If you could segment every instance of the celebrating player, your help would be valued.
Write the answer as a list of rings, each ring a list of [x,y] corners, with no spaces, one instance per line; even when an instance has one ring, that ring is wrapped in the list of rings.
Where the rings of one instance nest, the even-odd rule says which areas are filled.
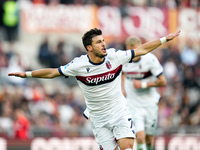
[[[90,116],[92,129],[96,140],[101,150],[117,150],[118,145],[121,150],[131,150],[133,146],[135,135],[133,128],[132,119],[131,113],[126,105],[126,100],[121,91],[121,75],[122,65],[129,62],[135,57],[142,55],[144,55],[160,46],[161,44],[173,39],[179,35],[180,31],[175,32],[170,34],[165,37],[144,44],[134,50],[129,50],[125,51],[115,50],[114,48],[106,49],[106,44],[102,35],[102,31],[96,28],[90,30],[83,35],[82,39],[84,47],[87,51],[87,55],[83,55],[77,58],[76,58],[66,65],[53,69],[54,68],[49,68],[26,72],[9,73],[8,76],[15,76],[25,78],[25,77],[48,78],[53,78],[59,76],[75,77],[79,85],[82,90]],[[116,139],[115,141],[114,136]]]
[[[137,136],[137,150],[152,150],[153,146],[154,136],[156,131],[158,112],[158,104],[160,96],[155,87],[160,87],[166,85],[166,80],[163,74],[163,69],[156,56],[149,52],[148,54],[141,56],[136,57],[132,59],[132,61],[124,65],[122,69],[123,73],[122,74],[122,90],[127,100],[127,105],[130,109],[133,116],[133,120],[135,125],[135,129]],[[125,46],[126,44],[126,49],[135,49],[141,45],[141,41],[138,37],[130,36],[126,41]]]

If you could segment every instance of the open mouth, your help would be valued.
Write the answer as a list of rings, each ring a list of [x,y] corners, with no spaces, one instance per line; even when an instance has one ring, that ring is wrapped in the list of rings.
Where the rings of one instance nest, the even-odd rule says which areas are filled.
[[[102,49],[105,54],[106,52],[106,48],[104,48]]]

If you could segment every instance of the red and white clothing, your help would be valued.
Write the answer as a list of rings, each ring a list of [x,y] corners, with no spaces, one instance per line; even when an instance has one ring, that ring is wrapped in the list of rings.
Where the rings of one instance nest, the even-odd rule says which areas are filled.
[[[117,50],[112,48],[107,50],[107,55],[102,62],[97,64],[90,61],[88,55],[83,55],[80,57],[76,58],[68,64],[59,68],[59,72],[63,75],[70,77],[75,77],[79,85],[83,92],[84,97],[86,102],[86,105],[90,115],[91,123],[95,137],[98,143],[105,149],[113,148],[115,144],[107,146],[106,141],[113,140],[115,136],[110,137],[107,139],[103,136],[98,138],[98,135],[103,135],[101,129],[106,128],[112,132],[115,125],[120,119],[128,116],[127,120],[131,115],[126,105],[126,100],[121,91],[121,77],[122,65],[130,61],[134,56],[134,51],[132,50],[125,51]],[[134,133],[130,130],[127,136],[130,137],[135,137]],[[117,135],[116,139],[117,138],[123,138]]]
[[[143,82],[152,82],[158,79],[156,78],[163,73],[163,68],[154,54],[150,53],[147,54],[140,57],[142,58],[136,62],[131,62],[124,65],[122,70],[125,75],[124,86],[126,94],[127,104],[132,114],[134,123],[135,123],[135,132],[144,131],[149,135],[155,134],[156,130],[158,111],[158,104],[160,97],[160,95],[155,87],[136,89],[134,88],[133,83],[133,79],[135,79],[139,80]]]
[[[124,87],[126,92],[126,97],[129,104],[129,105],[136,106],[149,106],[159,102],[160,96],[160,95],[155,87],[140,89],[135,89],[133,86],[133,79],[136,79],[145,82],[152,82],[156,80],[157,80],[157,76],[161,75],[163,72],[163,68],[154,54],[150,53],[147,54],[142,56],[141,56],[140,60],[136,62],[131,62],[124,65],[122,70],[125,75]]]
[[[29,138],[29,131],[30,125],[29,121],[26,117],[22,116],[21,116],[16,119],[18,120],[15,120],[14,125],[14,137],[18,139],[22,139],[24,140]]]

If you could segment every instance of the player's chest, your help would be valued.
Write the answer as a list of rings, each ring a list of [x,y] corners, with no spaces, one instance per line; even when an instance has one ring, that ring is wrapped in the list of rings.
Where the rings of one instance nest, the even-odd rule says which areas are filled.
[[[115,72],[115,71],[120,69],[118,68],[122,68],[121,64],[116,61],[108,59],[107,59],[101,64],[96,64],[88,63],[84,65],[83,64],[81,68],[79,68],[79,72],[82,74],[85,74],[87,76],[92,75],[105,74],[103,73]]]
[[[76,77],[79,81],[86,85],[91,86],[99,85],[111,82],[115,80],[119,75],[122,69],[122,65],[110,62],[111,61],[107,60],[105,62],[100,65],[87,65],[84,67],[83,67],[81,71],[78,72],[81,73],[77,76]]]

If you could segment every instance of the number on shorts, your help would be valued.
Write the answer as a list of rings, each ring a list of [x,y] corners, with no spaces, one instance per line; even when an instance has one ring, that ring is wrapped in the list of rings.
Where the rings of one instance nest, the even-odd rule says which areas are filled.
[[[131,125],[130,124],[130,128],[132,128],[133,124],[132,118],[129,118],[128,121],[129,121]]]
[[[154,118],[153,123],[151,127],[154,127],[156,123],[156,120]]]
[[[135,133],[135,131],[133,129],[133,122],[132,118],[129,118],[128,120],[130,123],[130,128],[132,131],[134,135]]]

